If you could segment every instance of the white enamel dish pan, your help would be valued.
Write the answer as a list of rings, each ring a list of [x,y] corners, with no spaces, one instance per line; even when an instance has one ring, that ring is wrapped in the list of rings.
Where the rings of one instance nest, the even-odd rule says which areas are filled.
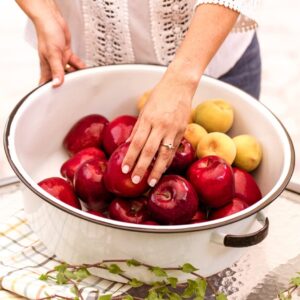
[[[263,209],[280,195],[290,180],[294,166],[294,151],[290,138],[281,123],[267,108],[247,94],[232,86],[204,76],[195,95],[193,107],[205,99],[222,98],[231,103],[235,111],[234,125],[229,134],[233,136],[246,133],[256,136],[263,146],[263,162],[254,174],[263,194],[263,199],[240,213],[221,219],[197,224],[170,226],[158,226],[138,225],[120,222],[91,215],[68,206],[48,194],[36,184],[45,177],[58,176],[61,164],[68,158],[62,147],[62,141],[66,133],[77,120],[86,115],[94,113],[102,114],[111,119],[122,114],[136,114],[136,101],[143,92],[153,87],[162,76],[165,68],[155,66],[133,65],[120,65],[86,69],[67,75],[63,86],[54,90],[49,83],[37,88],[22,99],[12,112],[7,123],[4,139],[6,153],[11,166],[24,185],[24,206],[30,225],[49,250],[63,260],[73,263],[95,263],[105,259],[136,259],[152,265],[167,266],[176,266],[189,262],[198,267],[204,276],[211,275],[233,264],[251,246],[260,242],[267,236],[269,223]],[[139,277],[147,280],[147,274],[142,272]]]

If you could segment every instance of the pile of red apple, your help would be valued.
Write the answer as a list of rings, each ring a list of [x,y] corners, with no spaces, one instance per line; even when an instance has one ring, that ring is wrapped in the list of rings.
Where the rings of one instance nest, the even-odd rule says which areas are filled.
[[[67,204],[95,215],[120,221],[141,224],[157,225],[188,224],[221,218],[243,210],[263,197],[251,174],[238,168],[232,167],[224,160],[217,156],[208,156],[197,159],[192,145],[184,138],[177,150],[172,164],[153,189],[147,184],[147,174],[138,184],[134,184],[131,179],[131,173],[123,174],[121,170],[122,162],[129,146],[126,142],[138,118],[126,115],[120,116],[110,122],[103,116],[94,114],[82,118],[72,127],[64,138],[63,145],[70,157],[61,167],[60,172],[65,179],[57,177],[48,178],[38,183],[41,187],[53,196]]]

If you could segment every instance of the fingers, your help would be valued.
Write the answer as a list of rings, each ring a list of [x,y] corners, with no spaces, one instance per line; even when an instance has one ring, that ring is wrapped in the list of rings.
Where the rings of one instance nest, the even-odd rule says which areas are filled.
[[[49,56],[48,60],[50,67],[52,75],[52,83],[53,87],[58,87],[63,83],[64,79],[64,67],[62,53],[58,50],[54,50]]]
[[[52,79],[52,75],[50,67],[48,63],[45,59],[41,58],[40,59],[40,79],[39,84],[43,84]]]
[[[126,174],[130,172],[134,166],[139,156],[141,151],[146,143],[147,140],[151,130],[151,126],[150,123],[147,123],[143,121],[139,121],[139,123],[137,127],[136,126],[135,134],[132,138],[131,142],[122,164],[122,172]],[[136,177],[132,176],[132,181],[136,184],[140,182],[141,178],[142,177]]]
[[[174,146],[174,149],[171,149],[165,146],[161,145],[160,146],[158,154],[158,155],[153,168],[149,176],[149,177],[148,181],[149,185],[153,187],[159,180],[170,164],[171,163],[175,153],[177,147]],[[172,134],[163,139],[163,144],[170,144],[174,145],[176,137],[176,134]]]
[[[152,162],[159,148],[160,144],[160,138],[159,140],[160,133],[156,129],[152,130],[142,150],[138,160],[136,164],[132,173],[132,178],[138,178],[141,180],[144,176],[148,168]],[[156,181],[154,180],[148,179],[148,184],[153,187],[156,183]]]
[[[170,160],[168,161],[167,168],[169,168],[173,160],[177,150],[182,140],[183,135],[184,134],[179,132],[176,137],[174,141],[174,148],[175,148],[173,152],[172,150],[172,155],[170,156]]]
[[[86,67],[85,63],[76,55],[73,53],[72,53],[69,59],[68,64],[73,67],[73,68],[79,70],[77,69],[82,69]]]

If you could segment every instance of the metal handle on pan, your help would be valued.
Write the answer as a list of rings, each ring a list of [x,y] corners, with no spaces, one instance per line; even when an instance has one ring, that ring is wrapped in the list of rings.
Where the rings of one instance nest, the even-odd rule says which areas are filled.
[[[257,215],[257,219],[263,226],[262,228],[255,232],[247,234],[236,235],[217,233],[219,232],[214,232],[212,238],[213,241],[219,244],[221,244],[227,247],[232,247],[236,248],[247,247],[255,245],[259,243],[265,239],[268,234],[269,226],[269,221],[267,217],[261,212],[260,211]]]

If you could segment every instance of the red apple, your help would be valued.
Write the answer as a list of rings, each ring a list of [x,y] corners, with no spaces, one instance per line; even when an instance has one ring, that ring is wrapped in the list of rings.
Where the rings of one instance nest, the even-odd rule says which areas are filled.
[[[134,184],[131,179],[132,171],[127,174],[123,174],[121,168],[123,160],[127,152],[130,143],[124,143],[117,148],[110,157],[107,164],[107,168],[106,172],[104,176],[104,181],[106,186],[108,190],[118,196],[125,197],[136,197],[141,195],[146,192],[149,187],[147,181],[148,177],[150,173],[150,169],[149,167],[145,175],[138,184]]]
[[[184,172],[193,161],[194,161],[195,157],[195,151],[191,143],[189,143],[184,137],[176,151],[175,155],[171,164],[168,171],[173,172],[180,173]]]
[[[101,217],[106,218],[106,217],[102,212],[91,210],[87,210],[87,213],[89,213],[93,215]]]
[[[105,159],[105,155],[103,151],[97,148],[93,147],[89,147],[82,150],[77,153],[63,164],[60,170],[62,176],[66,178],[71,182],[73,182],[74,174],[83,163],[88,161],[89,160],[97,158],[100,159]]]
[[[233,214],[243,210],[248,207],[248,204],[242,200],[238,198],[233,198],[231,202],[220,208],[215,210],[211,210],[210,215],[210,219],[213,220],[225,217]]]
[[[127,199],[117,198],[112,201],[109,206],[109,216],[113,219],[120,221],[131,223],[141,224],[145,222],[148,218],[147,207],[147,200],[144,196],[139,198],[129,200]]]
[[[193,163],[189,168],[187,172],[187,177],[188,179],[194,187],[198,194],[200,201],[204,203],[207,207],[216,208],[221,207],[230,202],[234,196],[234,179],[233,172],[231,166],[226,163],[222,158],[215,156],[207,156]]]
[[[67,134],[64,139],[63,144],[65,148],[69,154],[73,155],[81,150],[85,148],[92,147],[100,147],[102,142],[103,134],[104,127],[108,124],[108,120],[103,116],[94,114],[90,115],[84,117],[74,124]]]
[[[249,206],[253,204],[262,198],[262,195],[260,190],[255,180],[252,176],[252,175],[245,171],[241,169],[234,167],[233,169],[235,185],[235,196],[241,199],[246,202]]]
[[[199,223],[207,221],[207,217],[205,212],[199,209],[198,210],[192,218],[190,222],[191,223]]]
[[[160,180],[150,193],[148,203],[148,210],[152,218],[160,223],[165,224],[182,224],[190,222],[193,217],[197,211],[198,207],[198,200],[197,195],[192,185],[184,178],[180,176],[176,175],[166,175]]]
[[[79,169],[75,172],[74,179],[74,188],[76,193],[81,200],[86,204],[88,209],[98,211],[100,211],[107,206],[107,202],[111,199],[111,195],[107,190],[104,184],[103,175],[106,170],[107,162],[103,159],[94,159],[88,161],[81,165]]]
[[[45,179],[38,183],[38,185],[51,195],[67,204],[79,209],[81,209],[81,206],[79,201],[75,194],[72,186],[70,183],[63,179],[58,177],[53,177]]]
[[[156,222],[151,220],[148,220],[144,222],[141,224],[148,225],[158,225],[160,224]]]
[[[103,138],[103,146],[107,154],[111,155],[117,147],[124,143],[129,137],[135,124],[137,120],[137,118],[133,116],[127,115],[123,115],[116,118],[107,125],[104,131]]]

